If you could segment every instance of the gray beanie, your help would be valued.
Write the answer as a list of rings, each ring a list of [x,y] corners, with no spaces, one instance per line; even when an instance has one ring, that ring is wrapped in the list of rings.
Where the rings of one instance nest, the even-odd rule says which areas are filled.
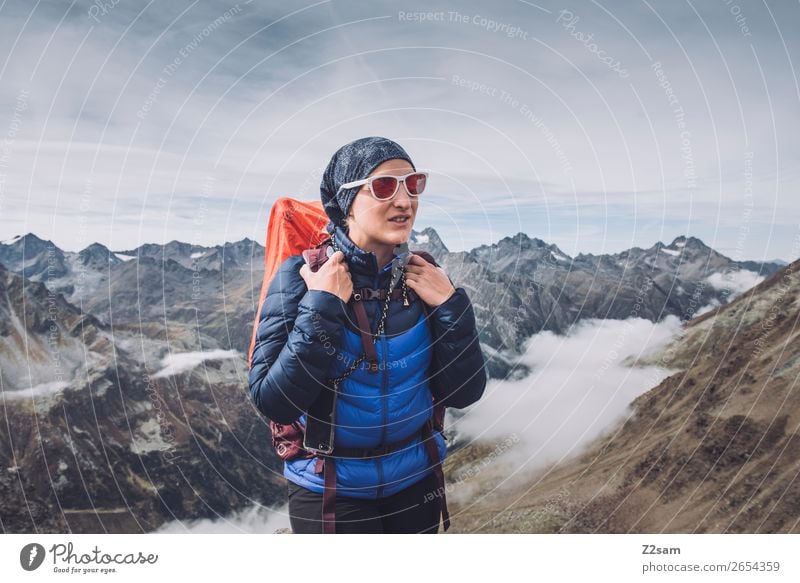
[[[342,184],[366,178],[380,164],[391,159],[403,159],[409,162],[416,172],[416,168],[407,153],[399,144],[385,137],[372,136],[358,139],[343,146],[334,154],[323,174],[320,188],[321,200],[325,211],[333,224],[343,227],[349,209],[360,187],[345,189],[337,194],[337,191]]]

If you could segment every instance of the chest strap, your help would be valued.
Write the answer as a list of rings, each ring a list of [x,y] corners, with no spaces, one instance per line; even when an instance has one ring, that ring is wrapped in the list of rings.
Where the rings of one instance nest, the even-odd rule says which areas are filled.
[[[365,287],[361,288],[355,288],[353,291],[353,300],[357,302],[365,300],[385,300],[387,291],[384,287],[380,289]],[[402,299],[402,289],[396,287],[391,294],[391,300],[398,300]],[[417,297],[416,292],[409,288],[407,291],[408,297],[410,301],[414,301]]]
[[[363,288],[353,289],[353,294],[350,301],[353,305],[358,325],[358,330],[362,338],[362,342],[367,363],[367,370],[371,373],[376,373],[379,371],[377,353],[375,347],[370,324],[363,301],[368,300],[385,300],[387,289]],[[398,300],[402,299],[402,289],[392,289],[391,300]],[[407,292],[409,300],[413,302],[417,299],[417,294],[412,290],[408,289]]]

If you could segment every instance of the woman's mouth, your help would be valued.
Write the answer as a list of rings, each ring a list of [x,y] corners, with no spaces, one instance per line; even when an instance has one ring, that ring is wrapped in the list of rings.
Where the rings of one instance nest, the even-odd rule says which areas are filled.
[[[402,226],[409,224],[410,220],[410,216],[406,215],[400,215],[389,219],[389,222]]]

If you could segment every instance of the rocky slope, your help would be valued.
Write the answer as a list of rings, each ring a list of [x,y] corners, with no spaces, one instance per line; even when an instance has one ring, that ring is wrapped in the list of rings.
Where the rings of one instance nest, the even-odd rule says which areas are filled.
[[[447,461],[449,480],[455,484],[453,509],[455,532],[542,532],[797,533],[800,528],[800,442],[796,430],[800,421],[800,393],[796,385],[800,369],[800,259],[768,278],[730,303],[686,322],[680,337],[660,353],[640,359],[631,365],[658,365],[681,370],[633,401],[627,419],[574,458],[519,479],[508,481],[509,468],[503,466],[499,444],[477,442],[453,454]],[[498,450],[494,466],[486,466],[485,459]],[[482,463],[484,471],[469,473],[468,469]]]
[[[4,532],[139,532],[152,530],[169,520],[225,515],[253,503],[270,504],[282,494],[281,465],[271,449],[268,426],[250,404],[245,385],[246,367],[242,354],[216,349],[213,338],[196,334],[190,327],[150,325],[110,328],[91,315],[85,315],[42,284],[26,280],[0,267],[0,410],[7,427],[0,435],[0,523]]]

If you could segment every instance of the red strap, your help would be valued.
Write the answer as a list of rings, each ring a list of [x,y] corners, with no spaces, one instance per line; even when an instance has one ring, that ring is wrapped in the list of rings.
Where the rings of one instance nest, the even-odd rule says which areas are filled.
[[[327,261],[326,246],[303,250],[301,254],[309,268],[313,272],[315,272]]]
[[[369,322],[364,305],[361,301],[354,301],[354,308],[358,323],[358,327],[362,338],[362,342],[368,363],[368,368],[369,372],[378,373],[378,368],[377,355],[372,336]]]
[[[335,457],[317,457],[315,464],[315,473],[324,473],[324,482],[322,510],[323,534],[335,534],[335,526],[336,476]],[[445,532],[450,528],[450,521],[446,498],[445,480],[438,449],[432,429],[432,419],[423,426],[422,438],[428,454],[431,459],[441,495],[441,514]]]

